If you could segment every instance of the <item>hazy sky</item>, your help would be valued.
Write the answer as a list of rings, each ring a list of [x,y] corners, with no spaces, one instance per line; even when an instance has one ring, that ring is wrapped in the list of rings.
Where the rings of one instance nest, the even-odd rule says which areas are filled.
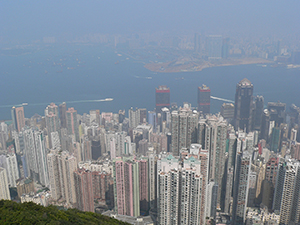
[[[248,34],[268,36],[281,36],[292,35],[300,31],[300,0],[253,0],[249,1],[239,0],[186,1],[166,0],[133,0],[129,1],[121,0],[87,0],[83,1],[75,0],[25,0],[2,0],[0,3],[0,40],[16,39],[23,40],[31,40],[40,39],[45,36],[68,37],[83,36],[84,34],[105,33],[112,33],[110,34],[162,31],[168,31],[172,32],[186,30],[203,33],[238,34]]]

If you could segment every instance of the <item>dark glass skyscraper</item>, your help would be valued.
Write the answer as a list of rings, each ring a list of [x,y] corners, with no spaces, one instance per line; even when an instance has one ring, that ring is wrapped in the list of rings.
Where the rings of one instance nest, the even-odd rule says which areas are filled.
[[[198,87],[198,112],[202,111],[203,114],[209,114],[210,112],[210,100],[211,92],[210,88],[205,85],[202,85],[202,87]]]
[[[156,88],[155,92],[156,96],[156,113],[161,113],[161,109],[165,107],[169,108],[170,106],[170,89],[166,86],[159,86],[159,88]]]
[[[236,87],[235,104],[235,112],[234,116],[235,126],[235,130],[242,129],[242,130],[246,129],[246,133],[252,130],[252,115],[253,95],[253,85],[248,79],[244,78],[243,80],[238,83]]]
[[[256,96],[255,101],[255,107],[253,117],[253,126],[252,128],[259,131],[261,127],[262,116],[264,108],[264,100],[263,96]]]

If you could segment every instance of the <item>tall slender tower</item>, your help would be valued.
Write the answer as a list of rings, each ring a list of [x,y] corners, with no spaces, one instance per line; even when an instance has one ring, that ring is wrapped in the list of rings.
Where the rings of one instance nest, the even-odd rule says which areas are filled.
[[[54,132],[60,132],[60,125],[58,111],[58,107],[53,103],[52,103],[46,107],[45,112],[46,125],[48,133],[49,143],[50,148],[52,148],[55,146],[52,146],[52,138],[51,134]]]
[[[170,88],[169,88],[166,86],[159,86],[159,88],[156,88],[155,92],[156,96],[156,113],[161,113],[161,109],[165,107],[169,108],[170,106]]]
[[[66,128],[67,126],[66,117],[66,113],[67,109],[66,104],[64,101],[63,103],[59,105],[59,114],[61,123],[61,127]]]
[[[251,163],[251,154],[246,151],[242,153],[238,153],[237,158],[235,176],[234,190],[233,195],[233,208],[232,212],[233,218],[233,224],[244,224],[246,219],[246,212],[248,199],[249,187],[249,179]]]
[[[209,114],[210,112],[210,100],[211,92],[210,88],[203,84],[201,87],[198,87],[198,112],[200,112],[200,111],[204,114]]]
[[[245,78],[239,82],[236,87],[235,104],[235,112],[234,116],[235,124],[235,130],[242,129],[242,130],[246,129],[246,133],[252,130],[252,114],[253,106],[252,108],[253,102],[253,84],[247,79]]]
[[[25,125],[25,123],[24,108],[22,107],[17,107],[13,106],[11,111],[13,123],[15,130],[17,130],[19,133]]]
[[[67,126],[67,130],[69,135],[74,135],[77,142],[79,142],[79,131],[77,119],[77,111],[73,108],[69,108],[66,112]]]
[[[291,213],[293,202],[293,197],[295,184],[297,173],[298,171],[296,166],[292,164],[288,164],[286,168],[285,177],[281,202],[280,215],[280,223],[283,224],[289,224],[291,221]]]
[[[256,96],[255,101],[255,106],[253,122],[253,127],[251,127],[255,130],[257,130],[259,131],[261,127],[262,118],[264,107],[264,100],[263,96]]]

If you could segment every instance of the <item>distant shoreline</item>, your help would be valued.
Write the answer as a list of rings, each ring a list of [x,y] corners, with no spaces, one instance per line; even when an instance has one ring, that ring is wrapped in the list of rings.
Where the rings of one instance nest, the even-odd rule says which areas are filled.
[[[145,68],[153,72],[170,73],[187,72],[191,72],[200,71],[206,68],[216,67],[227,66],[241,65],[260,64],[270,64],[275,62],[269,60],[258,58],[244,58],[242,59],[235,59],[216,61],[202,61],[200,62],[184,60],[180,60],[168,62],[158,62],[148,63],[144,65]]]

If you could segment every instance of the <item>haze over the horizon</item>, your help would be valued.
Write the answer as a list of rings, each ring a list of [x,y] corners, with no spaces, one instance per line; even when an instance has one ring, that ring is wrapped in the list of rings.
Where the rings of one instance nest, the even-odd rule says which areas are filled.
[[[0,42],[8,42],[12,41],[29,42],[49,36],[53,36],[59,39],[69,40],[87,34],[103,33],[114,34],[129,34],[143,32],[159,32],[163,31],[173,33],[187,31],[208,34],[241,35],[287,37],[292,37],[299,34],[300,28],[300,16],[299,12],[300,6],[300,1],[281,1],[275,0],[257,1],[243,1],[237,0],[223,1],[219,0],[211,1],[173,1],[169,0],[163,1],[137,1],[139,0],[125,1],[118,0],[110,1],[86,1],[70,0],[60,1],[56,0],[48,1],[19,1],[2,1],[0,9]]]

